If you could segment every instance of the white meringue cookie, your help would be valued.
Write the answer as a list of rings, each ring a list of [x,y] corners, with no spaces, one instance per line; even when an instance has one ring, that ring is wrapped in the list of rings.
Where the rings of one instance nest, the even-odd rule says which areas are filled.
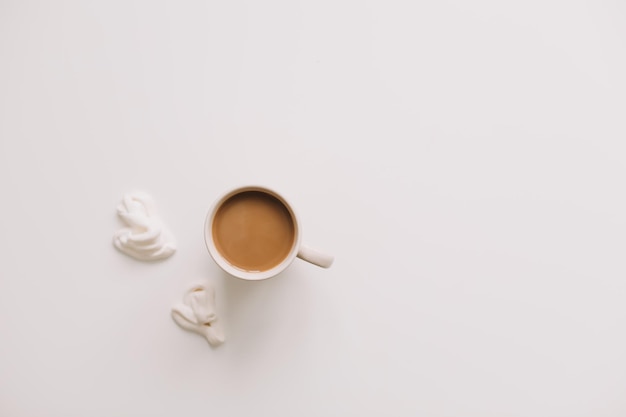
[[[118,216],[129,226],[119,230],[114,234],[113,241],[114,246],[122,252],[139,260],[147,261],[167,258],[176,251],[176,243],[174,238],[158,216],[153,198],[146,193],[138,192],[125,194],[122,201],[117,208]]]
[[[171,311],[172,317],[177,324],[183,329],[194,332],[201,335],[208,341],[211,346],[217,346],[223,343],[225,340],[223,329],[216,313],[215,294],[215,290],[212,285],[204,284],[194,284],[186,293],[183,299],[183,303],[173,306]]]

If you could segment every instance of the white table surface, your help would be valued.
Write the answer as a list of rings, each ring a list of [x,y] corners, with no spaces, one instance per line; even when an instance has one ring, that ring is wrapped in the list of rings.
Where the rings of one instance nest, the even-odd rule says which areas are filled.
[[[396,0],[240,1],[3,1],[0,5],[0,411],[2,417],[235,416],[619,417],[626,415],[626,6],[623,1],[400,1]],[[298,260],[278,278],[253,284],[224,276],[205,251],[202,232],[205,213],[218,194],[234,185],[262,183],[284,193],[300,214],[306,243],[335,254],[335,265],[327,271]],[[114,250],[110,239],[120,224],[114,210],[124,192],[135,189],[150,191],[179,243],[178,253],[164,262],[140,263]],[[199,278],[214,283],[228,340],[215,350],[202,339],[175,326],[169,311],[188,285]]]

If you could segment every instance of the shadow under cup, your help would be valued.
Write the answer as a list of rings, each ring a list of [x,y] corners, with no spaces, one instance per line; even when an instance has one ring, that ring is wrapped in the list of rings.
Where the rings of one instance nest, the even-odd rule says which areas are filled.
[[[205,227],[205,238],[209,252],[218,265],[227,272],[239,278],[255,280],[268,278],[277,274],[289,265],[297,255],[299,243],[299,230],[295,214],[289,204],[278,193],[262,187],[243,187],[230,192],[217,201],[213,208],[209,213]]]

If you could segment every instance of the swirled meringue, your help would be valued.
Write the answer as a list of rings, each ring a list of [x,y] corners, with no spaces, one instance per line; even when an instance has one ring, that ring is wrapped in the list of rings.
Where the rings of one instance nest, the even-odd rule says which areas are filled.
[[[134,258],[144,261],[163,259],[172,255],[176,249],[176,243],[173,236],[158,217],[154,200],[150,195],[142,192],[124,194],[122,201],[117,208],[118,217],[128,226],[115,232],[113,239],[114,246],[122,252]]]
[[[221,323],[218,319],[216,312],[215,297],[215,290],[213,286],[206,284],[194,284],[185,294],[182,304],[178,304],[171,308],[172,319],[183,329],[194,332],[202,336],[208,341],[211,346],[217,346],[223,343],[225,339]]]

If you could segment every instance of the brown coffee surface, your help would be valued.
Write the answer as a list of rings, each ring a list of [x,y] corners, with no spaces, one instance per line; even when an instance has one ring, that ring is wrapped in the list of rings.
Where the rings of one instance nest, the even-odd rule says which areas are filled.
[[[288,255],[294,243],[295,237],[295,226],[290,212],[280,200],[266,193],[258,191],[245,191],[231,197],[221,205],[214,217],[212,228],[213,239],[217,249],[230,264],[240,269],[248,271],[263,271],[271,269],[281,263]]]

